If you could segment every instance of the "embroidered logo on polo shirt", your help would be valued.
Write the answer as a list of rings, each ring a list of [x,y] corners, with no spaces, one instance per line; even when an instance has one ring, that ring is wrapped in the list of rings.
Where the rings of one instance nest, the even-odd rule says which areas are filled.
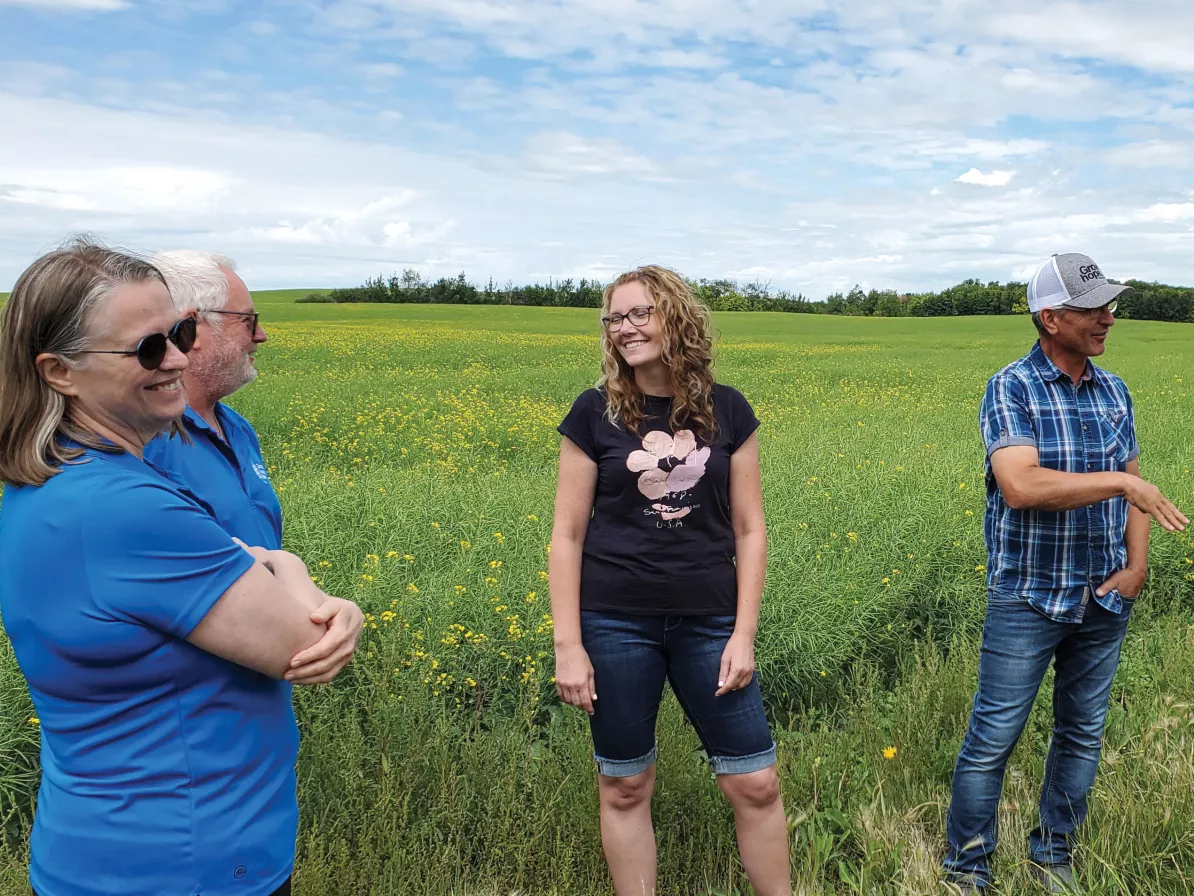
[[[268,474],[264,466],[260,463],[254,462],[252,466],[254,471],[262,481],[269,483],[270,481]]]

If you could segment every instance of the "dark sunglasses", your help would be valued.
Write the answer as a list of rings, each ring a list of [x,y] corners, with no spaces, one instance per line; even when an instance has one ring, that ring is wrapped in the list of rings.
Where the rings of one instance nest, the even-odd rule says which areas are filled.
[[[209,311],[204,313],[238,316],[246,319],[249,325],[250,334],[255,334],[258,327],[260,312],[255,312],[224,311]]]
[[[102,350],[89,350],[80,353],[90,353],[128,355],[135,355],[141,366],[147,370],[157,370],[164,360],[167,350],[167,339],[175,345],[181,353],[187,354],[195,343],[197,323],[195,317],[185,317],[178,321],[167,334],[155,333],[145,336],[138,344],[136,349],[128,351]]]

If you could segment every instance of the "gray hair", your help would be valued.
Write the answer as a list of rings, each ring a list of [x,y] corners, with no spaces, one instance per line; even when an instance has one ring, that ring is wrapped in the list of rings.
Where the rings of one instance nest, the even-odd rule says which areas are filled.
[[[1032,322],[1036,328],[1039,335],[1044,336],[1049,335],[1043,323],[1041,316],[1041,311],[1032,312],[1031,317]],[[1049,309],[1059,316],[1064,314],[1067,309],[1063,306],[1058,305]]]
[[[192,311],[206,312],[223,310],[229,297],[228,280],[223,270],[236,271],[236,265],[230,258],[218,254],[196,250],[175,250],[162,252],[154,256],[152,261],[161,272],[177,311],[182,314]]]

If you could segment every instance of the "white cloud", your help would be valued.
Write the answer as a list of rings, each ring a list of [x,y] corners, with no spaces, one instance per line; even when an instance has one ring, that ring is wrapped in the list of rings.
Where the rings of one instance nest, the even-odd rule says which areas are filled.
[[[410,189],[394,194],[386,195],[357,209],[348,209],[308,219],[299,223],[284,221],[271,225],[250,227],[247,234],[270,242],[323,246],[330,245],[408,249],[440,245],[452,228],[452,222],[411,221],[409,205],[417,194]]]
[[[706,69],[721,68],[726,65],[726,61],[723,57],[703,51],[691,51],[675,49],[664,49],[650,59],[653,64],[662,68],[687,69]]]
[[[993,170],[986,174],[976,168],[972,168],[955,179],[957,183],[969,184],[988,187],[999,187],[1006,186],[1012,179],[1016,172],[1003,170]]]
[[[1182,221],[1194,221],[1194,202],[1185,202],[1183,203],[1158,203],[1143,210],[1136,216],[1136,220],[1142,222],[1155,222],[1174,223]]]
[[[1165,168],[1188,167],[1194,163],[1194,146],[1188,141],[1151,140],[1123,145],[1108,151],[1106,157],[1107,163],[1118,166],[1141,168]]]
[[[104,62],[82,54],[66,69],[58,53],[32,44],[0,68],[0,110],[0,288],[41,248],[80,228],[146,248],[201,244],[237,255],[256,286],[348,283],[413,265],[431,277],[465,270],[473,279],[608,275],[633,264],[659,259],[695,276],[755,276],[817,297],[859,283],[914,291],[972,276],[1005,279],[1058,251],[1086,251],[1111,270],[1194,283],[1194,234],[1187,189],[1194,145],[1194,73],[1175,57],[1194,37],[1194,4],[1144,0],[1128,5],[1098,0],[1041,7],[1036,0],[866,0],[844,5],[815,0],[336,0],[323,4],[272,4],[269,19],[235,29],[235,47],[203,64],[229,76],[218,85],[184,60],[164,66],[106,34]],[[228,0],[177,0],[163,36],[179,32],[189,10],[228,9]],[[270,53],[301,59],[307,76],[298,87]],[[1054,39],[1064,17],[1087,16],[1078,32]],[[147,35],[168,6],[144,6]],[[1167,33],[1173,46],[1152,52]]]
[[[404,73],[404,69],[400,65],[390,62],[381,62],[358,65],[358,70],[367,77],[382,78],[391,78],[400,76]]]
[[[0,200],[57,209],[102,210],[110,214],[146,214],[183,209],[199,212],[216,207],[233,185],[230,178],[220,173],[196,168],[186,168],[153,164],[142,166],[118,164],[108,167],[86,168],[62,167],[6,167],[5,176],[19,184],[0,196]]]
[[[1158,71],[1194,72],[1194,31],[1191,27],[1190,5],[1179,0],[1134,0],[1130,3],[1104,2],[1054,2],[994,15],[987,24],[993,33],[1042,47],[1048,52],[1080,58],[1094,58]]]
[[[568,132],[553,132],[536,135],[527,141],[522,158],[524,169],[529,173],[559,178],[596,177],[611,175],[657,178],[661,177],[659,170],[648,158],[630,152],[613,141],[604,139],[588,139]]]
[[[0,0],[0,6],[7,5],[27,6],[55,10],[117,11],[129,8],[131,4],[125,0]]]

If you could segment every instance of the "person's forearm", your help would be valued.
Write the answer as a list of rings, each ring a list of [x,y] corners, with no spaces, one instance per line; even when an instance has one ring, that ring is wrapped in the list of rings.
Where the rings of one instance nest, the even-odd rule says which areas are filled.
[[[570,538],[553,538],[551,552],[549,556],[549,586],[554,640],[556,648],[577,646],[581,644],[580,612],[580,579],[582,544]]]
[[[754,636],[757,632],[759,615],[764,587],[766,570],[766,534],[762,528],[736,535],[735,542],[737,590],[737,617],[734,630]]]
[[[319,609],[330,597],[314,584],[304,563],[300,558],[287,552],[278,552],[279,556],[272,566],[275,577],[295,599],[312,610]]]
[[[1014,509],[1062,512],[1092,505],[1124,494],[1126,473],[1114,472],[1076,473],[1063,472],[1041,467],[1034,467],[1019,474],[1011,487],[1003,489],[1004,499]]]
[[[1129,507],[1129,515],[1124,534],[1125,545],[1127,552],[1127,568],[1141,570],[1147,570],[1148,564],[1148,550],[1150,534],[1151,517],[1147,514],[1134,507]]]

